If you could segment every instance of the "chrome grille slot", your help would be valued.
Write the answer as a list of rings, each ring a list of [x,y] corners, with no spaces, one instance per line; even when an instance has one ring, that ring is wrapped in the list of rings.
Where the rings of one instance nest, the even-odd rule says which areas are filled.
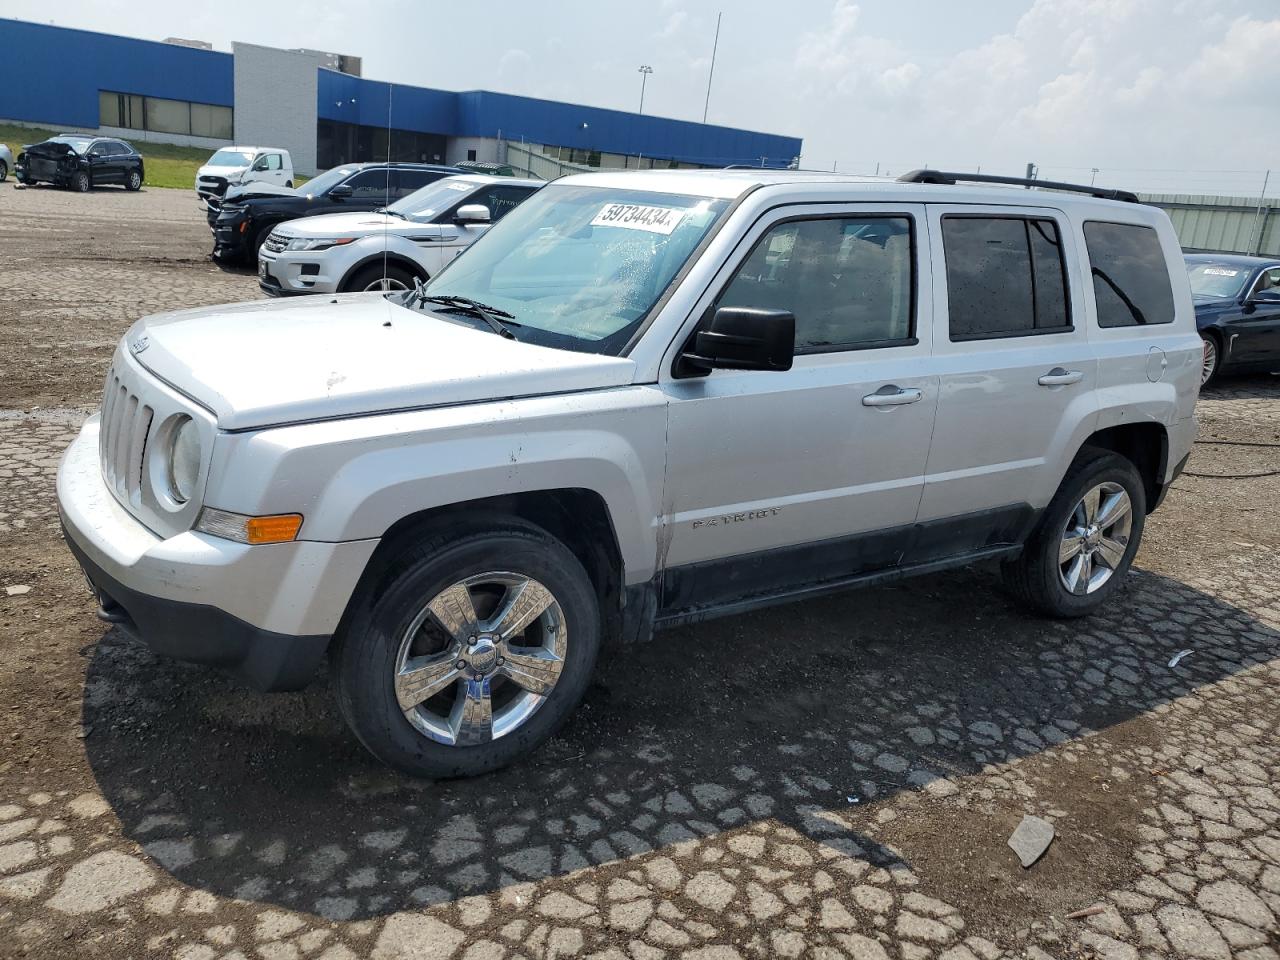
[[[131,502],[136,506],[141,500],[142,467],[147,441],[154,417],[154,408],[141,402],[113,369],[108,376],[104,394],[100,425],[100,462],[103,477],[107,485],[121,502]]]

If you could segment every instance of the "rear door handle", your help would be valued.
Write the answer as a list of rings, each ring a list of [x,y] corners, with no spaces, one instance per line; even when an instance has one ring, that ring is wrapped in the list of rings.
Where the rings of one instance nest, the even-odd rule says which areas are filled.
[[[877,391],[862,398],[862,405],[870,407],[880,407],[901,405],[914,403],[920,401],[924,395],[919,388],[901,388],[891,384],[883,386]]]
[[[1070,385],[1080,382],[1084,376],[1083,372],[1068,370],[1062,367],[1055,367],[1037,380],[1040,386],[1053,386]]]

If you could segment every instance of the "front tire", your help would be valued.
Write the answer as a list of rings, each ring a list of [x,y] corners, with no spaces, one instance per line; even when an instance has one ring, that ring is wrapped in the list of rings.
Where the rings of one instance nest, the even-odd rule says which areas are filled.
[[[0,161],[0,183],[4,182],[7,178],[8,172],[8,166],[4,161]]]
[[[435,779],[477,775],[503,767],[536,748],[557,730],[583,698],[599,650],[601,625],[596,593],[583,567],[567,547],[538,527],[511,518],[493,517],[487,522],[449,529],[399,547],[363,594],[350,621],[339,636],[333,658],[338,706],[358,739],[377,759],[411,776]]]
[[[1096,449],[1083,452],[1072,466],[1020,556],[1002,566],[1005,583],[1020,601],[1042,614],[1057,618],[1076,618],[1095,612],[1115,591],[1129,570],[1140,544],[1146,513],[1145,486],[1132,462],[1111,452]]]
[[[361,268],[343,284],[342,289],[347,292],[392,291],[413,289],[416,276],[407,269],[395,263],[388,263],[384,271],[383,263],[379,262]]]
[[[1212,334],[1202,334],[1203,347],[1202,370],[1200,384],[1202,389],[1212,383],[1218,375],[1221,361],[1221,352],[1218,339]]]
[[[71,185],[73,190],[80,193],[86,193],[90,191],[91,187],[91,181],[88,173],[84,171],[79,171],[72,178]]]

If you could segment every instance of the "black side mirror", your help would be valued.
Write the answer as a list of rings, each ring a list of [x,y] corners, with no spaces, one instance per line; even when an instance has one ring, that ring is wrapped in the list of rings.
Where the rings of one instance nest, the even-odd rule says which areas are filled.
[[[743,307],[722,307],[717,310],[709,323],[697,331],[681,356],[682,364],[690,374],[717,369],[785,371],[790,369],[793,363],[795,339],[795,316],[792,312]]]
[[[340,184],[333,187],[328,193],[328,197],[333,200],[346,200],[353,196],[353,188],[348,184]]]

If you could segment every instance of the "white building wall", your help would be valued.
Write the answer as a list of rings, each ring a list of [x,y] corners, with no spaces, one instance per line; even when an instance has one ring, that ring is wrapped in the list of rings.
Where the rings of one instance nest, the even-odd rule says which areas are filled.
[[[289,51],[236,42],[232,44],[234,59],[234,130],[236,143],[278,147],[289,150],[295,171],[310,176],[316,172],[318,77],[321,56],[313,52]]]
[[[464,137],[451,137],[446,139],[446,150],[445,163],[452,164],[468,159],[468,150],[476,150],[475,160],[486,162],[499,162],[499,141],[492,138]]]

